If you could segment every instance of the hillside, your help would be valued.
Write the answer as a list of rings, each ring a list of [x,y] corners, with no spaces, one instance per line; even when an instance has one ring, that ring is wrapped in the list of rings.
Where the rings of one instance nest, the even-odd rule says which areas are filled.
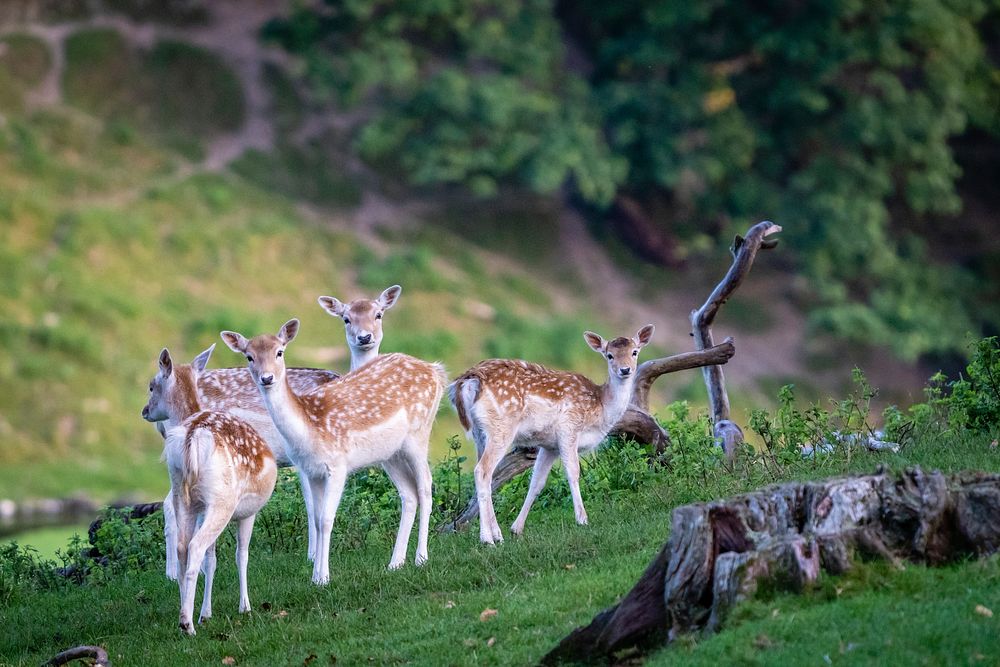
[[[170,15],[135,21],[137,3],[107,3],[106,13],[73,12],[58,16],[5,12],[0,53],[0,337],[0,496],[17,498],[85,492],[106,500],[126,494],[150,497],[165,491],[158,435],[138,416],[157,353],[165,345],[182,360],[217,342],[223,327],[249,333],[273,330],[292,315],[304,323],[291,363],[347,368],[342,328],[315,304],[320,293],[351,299],[401,283],[401,303],[387,315],[384,348],[444,361],[453,375],[486,356],[519,356],[599,376],[605,366],[580,340],[583,329],[624,333],[650,321],[657,325],[652,354],[689,349],[686,314],[702,301],[729,261],[721,248],[717,262],[674,273],[642,265],[611,239],[595,240],[583,219],[559,197],[541,197],[514,190],[489,203],[449,189],[425,190],[406,187],[390,167],[374,169],[351,156],[346,118],[309,97],[292,76],[296,65],[285,53],[259,43],[258,30],[284,3],[212,2],[212,15]],[[722,314],[716,335],[736,335],[738,354],[727,370],[737,419],[790,380],[810,399],[846,385],[852,363],[864,366],[886,400],[905,402],[917,394],[929,370],[895,363],[884,350],[844,346],[807,335],[795,287],[778,252],[761,260],[749,282]],[[693,373],[661,382],[659,402],[675,397],[703,400],[700,376]],[[444,407],[433,440],[439,456],[458,424]],[[211,366],[239,365],[237,356],[218,348]]]

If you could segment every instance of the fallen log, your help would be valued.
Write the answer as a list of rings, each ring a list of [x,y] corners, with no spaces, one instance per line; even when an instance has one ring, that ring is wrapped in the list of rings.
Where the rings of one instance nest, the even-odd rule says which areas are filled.
[[[763,582],[784,590],[800,590],[816,581],[822,571],[838,575],[854,567],[855,556],[885,559],[898,565],[903,560],[939,565],[969,557],[980,557],[1000,551],[1000,475],[972,472],[945,475],[936,471],[927,474],[918,467],[897,475],[879,471],[871,475],[843,477],[824,481],[787,483],[729,499],[678,507],[673,513],[671,537],[635,586],[618,604],[599,613],[588,626],[575,630],[542,660],[543,664],[582,663],[609,663],[617,652],[663,646],[686,633],[718,630],[735,604],[752,597]]]

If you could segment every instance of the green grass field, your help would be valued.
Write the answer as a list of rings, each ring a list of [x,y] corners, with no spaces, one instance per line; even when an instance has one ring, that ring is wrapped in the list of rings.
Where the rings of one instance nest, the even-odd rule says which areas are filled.
[[[395,525],[388,520],[360,543],[341,533],[354,519],[342,513],[334,537],[329,587],[313,587],[304,553],[275,550],[266,536],[257,535],[250,562],[251,615],[236,614],[237,595],[231,543],[220,549],[213,618],[188,639],[176,629],[178,597],[176,585],[163,578],[161,558],[144,570],[122,572],[102,582],[8,599],[0,629],[0,660],[19,665],[37,664],[60,649],[83,642],[105,645],[116,665],[218,664],[229,655],[239,664],[359,664],[533,664],[573,628],[586,622],[628,590],[668,536],[670,511],[676,505],[747,490],[762,479],[737,477],[716,469],[701,480],[666,472],[630,491],[602,496],[583,486],[592,525],[576,527],[561,474],[551,481],[530,518],[526,535],[490,549],[478,544],[478,530],[432,536],[430,564],[385,572]],[[828,660],[842,664],[995,664],[1000,658],[1000,638],[996,620],[976,612],[976,605],[1000,612],[1000,560],[995,557],[936,569],[910,564],[901,572],[879,563],[862,564],[844,578],[825,577],[805,595],[771,594],[739,607],[719,636],[688,636],[651,656],[647,664],[820,664]],[[879,462],[897,469],[919,462],[927,468],[1000,470],[1000,455],[990,449],[988,436],[916,442],[899,455],[857,454],[849,465],[840,457],[819,467],[803,464],[787,468],[789,477],[809,478],[847,471],[869,471]],[[521,489],[502,496],[497,515],[508,526],[523,496]],[[352,514],[363,509],[356,505],[341,509]]]

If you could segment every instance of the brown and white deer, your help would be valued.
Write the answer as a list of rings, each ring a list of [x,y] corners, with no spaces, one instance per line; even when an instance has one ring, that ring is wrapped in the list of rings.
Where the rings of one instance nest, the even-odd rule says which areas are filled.
[[[198,374],[198,389],[205,408],[235,414],[251,424],[265,440],[280,466],[292,465],[291,459],[287,454],[284,440],[276,428],[262,400],[261,394],[244,367],[203,371]],[[351,353],[351,371],[377,357],[383,336],[382,322],[383,314],[397,302],[401,293],[400,285],[393,285],[385,290],[375,299],[358,298],[345,305],[334,297],[322,296],[318,298],[320,305],[331,314],[344,320],[346,334]],[[309,368],[289,368],[286,373],[293,392],[303,393],[336,380],[341,376],[333,371]],[[176,544],[176,521],[173,515],[171,494],[164,501],[164,528],[166,544],[166,575],[172,579],[177,579]],[[305,476],[299,476],[307,513],[308,539],[308,558],[314,560],[316,548],[316,531],[312,513],[311,490]],[[158,426],[161,435],[165,434],[165,428]],[[207,356],[202,362],[202,371],[207,361]]]
[[[204,369],[212,348],[199,355],[192,364],[175,366],[165,347],[159,355],[159,371],[150,383],[149,401],[142,411],[144,419],[171,425],[166,431],[164,454],[171,481],[171,500],[177,524],[176,554],[178,565],[180,597],[180,628],[189,634],[195,634],[192,618],[198,573],[204,563],[205,585],[199,623],[212,616],[211,596],[216,564],[215,544],[218,537],[233,518],[238,522],[236,554],[239,573],[240,613],[250,611],[247,587],[248,548],[256,514],[271,496],[276,481],[277,465],[268,445],[247,422],[231,414],[201,409],[197,387],[198,376]]]
[[[287,452],[296,466],[310,483],[314,506],[312,515],[319,534],[312,581],[320,585],[328,583],[330,534],[348,474],[360,468],[381,464],[398,490],[401,500],[401,519],[389,567],[393,569],[403,566],[418,504],[420,516],[416,563],[421,564],[428,559],[427,544],[431,506],[431,474],[428,462],[429,435],[447,379],[443,366],[398,353],[381,356],[334,382],[299,394],[288,383],[284,355],[285,347],[295,338],[300,323],[294,318],[284,324],[276,335],[259,335],[249,340],[237,332],[223,331],[221,337],[232,350],[246,356],[249,371],[277,428],[287,442]]]
[[[639,350],[649,342],[654,330],[653,325],[646,325],[633,337],[620,337],[607,341],[589,330],[583,334],[587,345],[607,358],[609,375],[607,382],[600,386],[579,374],[553,370],[526,361],[495,359],[483,361],[458,377],[449,387],[449,396],[467,436],[475,443],[479,459],[475,468],[475,483],[480,512],[480,540],[485,543],[495,543],[503,539],[493,506],[491,484],[495,467],[514,444],[537,445],[538,451],[526,499],[511,529],[514,534],[522,534],[528,511],[542,488],[557,457],[562,461],[570,487],[577,523],[586,525],[587,517],[579,487],[579,455],[597,447],[626,411],[631,397]]]
[[[376,300],[357,299],[345,304],[331,296],[319,296],[318,303],[332,316],[342,319],[345,325],[345,332],[348,345],[351,351],[351,361],[350,370],[353,371],[377,357],[380,344],[383,338],[382,321],[383,313],[395,304],[401,292],[399,284],[386,289]]]

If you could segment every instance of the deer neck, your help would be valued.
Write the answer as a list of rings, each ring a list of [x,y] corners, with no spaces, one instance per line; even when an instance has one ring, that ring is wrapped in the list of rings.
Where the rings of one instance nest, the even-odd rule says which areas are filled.
[[[168,429],[179,425],[192,415],[201,411],[196,379],[191,368],[182,366],[175,369],[174,386],[168,405],[168,418],[165,425]]]
[[[378,345],[367,350],[359,350],[352,347],[351,350],[351,358],[350,371],[352,372],[363,366],[378,357],[379,353]]]
[[[634,374],[626,378],[610,377],[601,388],[601,396],[602,410],[601,421],[605,431],[611,430],[620,420],[627,409],[631,399],[634,382]]]
[[[277,383],[267,390],[261,389],[262,399],[275,427],[291,448],[298,449],[300,443],[308,442],[310,430],[308,418],[301,399],[291,390],[286,373],[281,382]]]

